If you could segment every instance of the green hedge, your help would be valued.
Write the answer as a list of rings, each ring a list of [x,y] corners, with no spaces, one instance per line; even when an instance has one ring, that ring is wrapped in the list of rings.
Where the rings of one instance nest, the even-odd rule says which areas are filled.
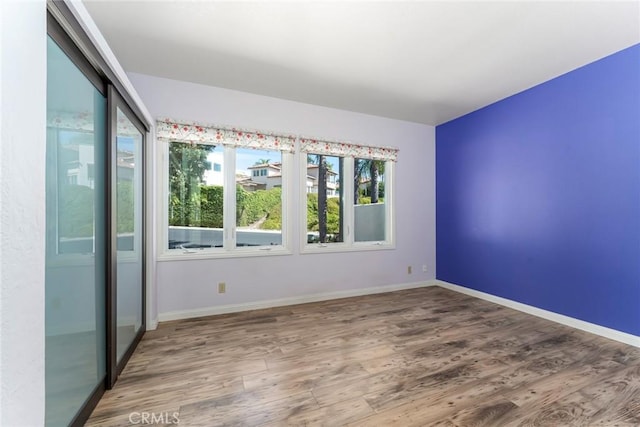
[[[248,226],[260,220],[266,216],[267,218],[265,222],[269,222],[269,229],[281,229],[282,192],[281,188],[275,188],[268,190],[259,190],[250,192],[245,190],[239,186],[236,191],[236,202],[237,206],[236,211],[236,222],[237,226]],[[276,220],[280,217],[279,221]]]
[[[360,196],[358,200],[358,204],[371,204],[371,197],[367,196]],[[384,199],[383,198],[379,198],[378,203],[384,203]]]
[[[172,194],[170,198],[170,213],[169,224],[173,226],[185,226],[219,228],[223,228],[223,186],[199,186],[192,197],[182,202],[177,195]],[[270,190],[259,190],[252,192],[247,191],[240,187],[236,188],[236,225],[241,226],[248,226],[266,217],[265,221],[260,228],[265,229],[281,229],[282,192],[280,188],[274,188]]]
[[[135,214],[135,196],[133,182],[126,180],[118,180],[117,187],[117,233],[130,233],[134,232]]]
[[[196,226],[214,228],[223,228],[223,186],[200,186],[200,223]]]
[[[58,219],[59,223],[59,237],[64,238],[71,238],[92,237],[94,233],[94,190],[88,187],[79,185],[62,185],[59,190],[58,211],[60,214]]]
[[[59,238],[73,238],[92,237],[94,233],[94,208],[95,200],[94,190],[86,186],[80,185],[67,184],[60,187],[58,204],[59,214]],[[130,233],[134,231],[134,195],[133,182],[120,180],[117,186],[117,215],[116,219],[117,233]]]

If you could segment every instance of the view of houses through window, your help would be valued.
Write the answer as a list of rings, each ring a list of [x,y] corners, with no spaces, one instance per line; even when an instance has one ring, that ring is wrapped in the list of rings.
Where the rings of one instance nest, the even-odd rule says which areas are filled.
[[[278,151],[243,148],[226,148],[233,151],[236,160],[233,168],[235,185],[233,189],[225,189],[225,174],[229,173],[225,163],[225,148],[221,146],[172,142],[169,149],[169,229],[168,248],[190,250],[208,248],[223,248],[225,243],[225,202],[235,204],[235,247],[282,245],[282,153]],[[229,199],[231,190],[235,190],[235,198]]]
[[[282,244],[282,211],[283,203],[282,192],[283,176],[282,153],[278,151],[273,151],[244,148],[236,148],[236,169],[235,173],[236,191],[236,246],[265,246]]]

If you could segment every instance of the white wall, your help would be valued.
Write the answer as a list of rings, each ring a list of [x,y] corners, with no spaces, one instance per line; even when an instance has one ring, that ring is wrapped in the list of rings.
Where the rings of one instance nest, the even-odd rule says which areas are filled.
[[[0,426],[37,426],[44,424],[44,335],[44,322],[45,210],[46,72],[46,6],[44,1],[0,1],[0,254]]]
[[[129,77],[153,117],[167,117],[334,139],[375,145],[394,146],[400,149],[396,173],[396,250],[299,255],[297,239],[294,239],[294,255],[266,257],[178,261],[160,261],[157,266],[158,309],[161,319],[218,306],[247,303],[424,281],[435,278],[435,127],[305,104],[212,87],[131,73]],[[216,294],[216,283],[226,281],[227,294]],[[293,195],[294,207],[298,204],[299,198],[296,184]],[[428,265],[428,273],[422,273],[422,264]],[[413,266],[413,274],[407,274],[408,265]],[[296,230],[300,221],[294,217]]]

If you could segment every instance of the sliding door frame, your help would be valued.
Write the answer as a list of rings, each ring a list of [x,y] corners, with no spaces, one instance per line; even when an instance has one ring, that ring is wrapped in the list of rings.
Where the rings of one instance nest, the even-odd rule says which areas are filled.
[[[104,236],[106,249],[105,272],[105,318],[106,340],[106,370],[105,374],[71,421],[70,426],[83,426],[107,389],[111,389],[146,331],[147,291],[147,207],[147,147],[150,124],[144,120],[144,115],[115,73],[101,55],[64,0],[47,0],[47,33],[96,88],[103,95],[107,98],[106,119],[105,169],[105,221]],[[141,163],[141,245],[141,326],[118,364],[117,353],[117,232],[115,228],[117,216],[116,172],[117,164],[117,111],[118,107],[142,134]]]
[[[107,221],[110,232],[108,236],[107,249],[108,258],[107,273],[106,323],[107,327],[107,365],[106,388],[111,389],[130,358],[146,330],[146,204],[146,162],[144,161],[146,153],[146,131],[142,122],[135,114],[113,85],[109,84],[107,90],[107,138],[109,150],[107,157],[107,194],[109,199]],[[118,364],[117,357],[117,250],[117,116],[118,108],[125,115],[142,135],[140,159],[142,163],[141,174],[141,211],[142,216],[141,229],[141,303],[141,326],[129,347]]]

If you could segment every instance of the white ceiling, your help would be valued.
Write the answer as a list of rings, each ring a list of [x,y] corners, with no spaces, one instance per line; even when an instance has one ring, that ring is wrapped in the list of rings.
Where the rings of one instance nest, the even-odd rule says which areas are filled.
[[[285,1],[85,1],[85,5],[126,71],[153,75],[243,91],[285,99],[433,125],[440,124],[640,42],[640,1],[417,1]]]

